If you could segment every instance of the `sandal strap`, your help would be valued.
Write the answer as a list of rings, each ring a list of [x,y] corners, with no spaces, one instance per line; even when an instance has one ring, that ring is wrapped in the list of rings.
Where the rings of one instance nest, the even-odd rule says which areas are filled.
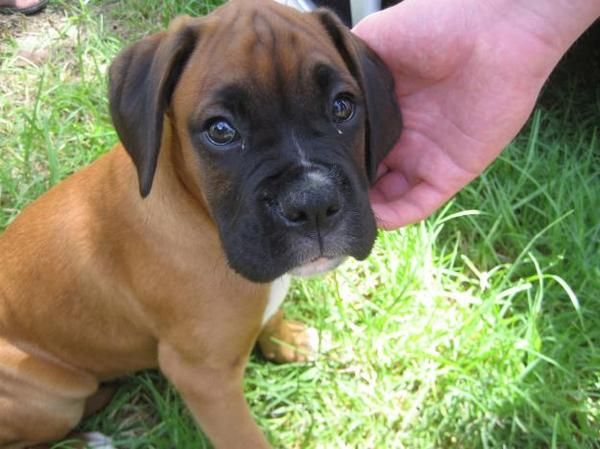
[[[31,15],[35,14],[43,9],[47,6],[49,0],[40,0],[35,4],[25,8],[9,7],[0,7],[0,14],[16,14]]]

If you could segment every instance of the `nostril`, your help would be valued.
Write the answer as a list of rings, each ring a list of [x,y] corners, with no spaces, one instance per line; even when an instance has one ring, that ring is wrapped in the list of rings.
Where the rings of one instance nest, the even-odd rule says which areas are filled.
[[[259,199],[263,201],[268,203],[272,202],[273,198],[271,194],[266,190],[262,190],[259,195]]]
[[[343,211],[343,202],[340,194],[335,185],[308,185],[304,182],[299,184],[293,184],[277,195],[271,207],[275,217],[287,226],[300,227],[313,230],[317,229],[324,230],[336,224]]]
[[[326,217],[330,218],[337,214],[339,212],[340,208],[338,205],[330,205],[326,210]]]
[[[302,223],[307,221],[308,217],[306,213],[302,210],[292,210],[290,211],[286,211],[285,214],[286,218],[290,221],[294,223]]]

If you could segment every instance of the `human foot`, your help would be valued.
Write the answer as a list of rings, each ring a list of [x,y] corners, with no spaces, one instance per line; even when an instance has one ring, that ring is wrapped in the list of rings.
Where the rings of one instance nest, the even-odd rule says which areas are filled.
[[[0,0],[0,13],[5,14],[13,14],[18,13],[26,15],[31,15],[36,13],[40,11],[46,7],[48,0]]]

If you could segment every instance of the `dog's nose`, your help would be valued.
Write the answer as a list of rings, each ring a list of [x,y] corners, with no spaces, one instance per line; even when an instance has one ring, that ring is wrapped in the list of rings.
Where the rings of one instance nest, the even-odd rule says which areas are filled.
[[[280,194],[278,199],[279,207],[279,212],[288,226],[302,226],[310,230],[325,230],[333,225],[340,214],[342,207],[341,197],[337,187],[331,180],[320,174],[310,174],[289,184]]]

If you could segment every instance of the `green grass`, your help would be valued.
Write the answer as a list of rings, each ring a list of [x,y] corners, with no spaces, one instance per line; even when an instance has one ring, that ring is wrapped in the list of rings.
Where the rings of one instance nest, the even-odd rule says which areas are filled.
[[[525,128],[495,164],[429,220],[396,232],[382,233],[368,262],[352,262],[322,279],[295,282],[285,306],[288,315],[316,327],[329,344],[322,347],[315,363],[275,366],[254,355],[245,376],[245,389],[255,417],[276,448],[600,448],[600,87],[584,88],[573,78],[559,88],[549,87],[544,101]],[[24,64],[14,38],[23,34],[20,21],[12,31],[0,31],[0,229],[9,223],[22,207],[67,175],[104,153],[117,140],[107,114],[105,70],[119,48],[148,32],[163,27],[175,13],[205,13],[212,5],[181,1],[162,3],[139,0],[130,2],[50,4],[56,33],[43,32],[51,50],[48,59],[38,64]],[[86,421],[81,428],[106,432],[123,448],[209,448],[175,392],[158,373],[152,371],[128,378],[113,402],[103,413]]]

